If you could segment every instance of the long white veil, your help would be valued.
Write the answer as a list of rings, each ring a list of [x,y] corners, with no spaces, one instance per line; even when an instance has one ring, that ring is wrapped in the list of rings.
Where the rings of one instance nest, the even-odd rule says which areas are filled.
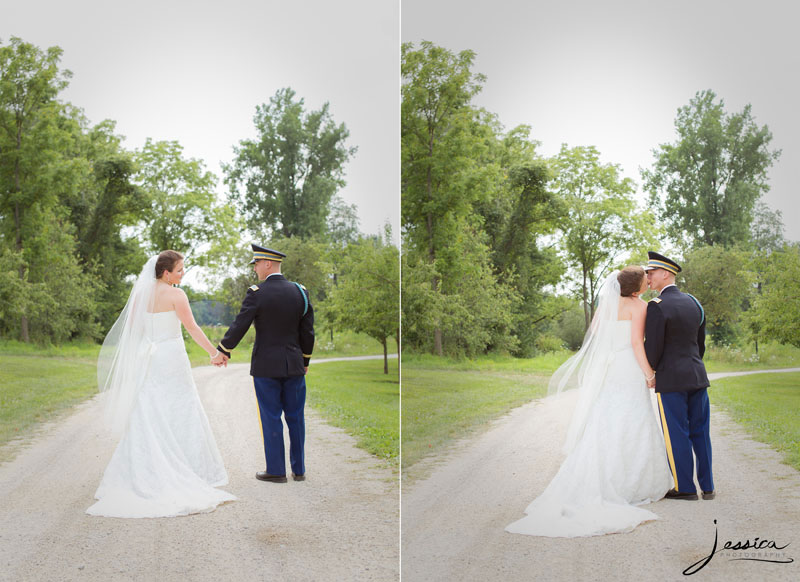
[[[614,271],[602,282],[598,297],[598,305],[580,350],[559,367],[550,379],[548,386],[548,396],[561,395],[573,390],[577,390],[576,403],[572,414],[563,449],[564,454],[569,454],[582,436],[591,410],[606,376],[612,352],[614,325],[618,318],[620,287],[617,277],[620,271]]]
[[[137,279],[124,308],[104,340],[98,359],[97,373],[99,390],[105,397],[104,419],[108,427],[116,433],[121,433],[125,428],[147,369],[147,362],[152,346],[152,329],[147,328],[152,325],[152,316],[148,317],[148,312],[152,312],[156,289],[155,266],[158,257],[154,256],[147,261]]]

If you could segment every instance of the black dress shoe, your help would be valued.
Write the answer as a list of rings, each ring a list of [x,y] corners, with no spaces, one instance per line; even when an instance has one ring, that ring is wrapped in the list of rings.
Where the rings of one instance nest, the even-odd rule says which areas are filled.
[[[296,481],[304,481],[305,479],[305,474],[296,474],[292,473],[293,480]]]
[[[702,493],[702,498],[705,500],[711,500],[715,498],[715,490],[714,492],[713,490],[708,492],[704,491]]]
[[[671,489],[665,494],[665,498],[670,499],[693,500],[697,500],[698,496],[696,492],[692,493],[686,492],[679,492],[674,489]]]
[[[258,480],[279,483],[286,483],[288,478],[284,475],[272,475],[264,471],[260,471],[256,473],[256,477]]]

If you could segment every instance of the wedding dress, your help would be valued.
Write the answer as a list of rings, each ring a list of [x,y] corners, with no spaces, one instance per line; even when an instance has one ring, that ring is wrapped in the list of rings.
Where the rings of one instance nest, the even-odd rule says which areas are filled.
[[[132,292],[131,311],[127,306],[120,317],[123,330],[110,367],[113,371],[99,370],[99,378],[111,386],[107,417],[124,423],[124,434],[107,466],[94,498],[99,500],[85,511],[90,515],[131,518],[176,516],[211,511],[220,503],[236,499],[232,494],[214,488],[228,483],[228,477],[194,382],[181,331],[181,324],[175,311],[152,313],[139,309],[150,302],[136,302],[137,288]]]
[[[525,509],[526,516],[506,527],[507,532],[550,537],[580,537],[632,531],[641,522],[658,519],[657,515],[639,506],[662,498],[673,485],[665,450],[664,440],[657,423],[649,391],[631,346],[631,320],[616,320],[619,287],[611,284],[606,298],[614,307],[604,310],[607,318],[594,329],[596,355],[588,358],[592,363],[584,367],[579,396],[566,447],[569,452],[556,475],[542,494]],[[602,317],[604,312],[601,304],[596,317]]]

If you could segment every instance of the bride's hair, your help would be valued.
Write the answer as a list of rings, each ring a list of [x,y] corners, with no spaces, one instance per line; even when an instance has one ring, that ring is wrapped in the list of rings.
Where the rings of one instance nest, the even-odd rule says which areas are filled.
[[[628,266],[621,270],[617,276],[617,279],[620,285],[620,295],[623,297],[630,297],[635,292],[641,289],[643,279],[645,275],[645,270],[640,266],[634,265],[632,266]]]
[[[159,253],[155,266],[155,276],[157,279],[161,277],[164,271],[172,271],[177,263],[185,257],[182,254],[176,251],[170,250],[166,250]]]

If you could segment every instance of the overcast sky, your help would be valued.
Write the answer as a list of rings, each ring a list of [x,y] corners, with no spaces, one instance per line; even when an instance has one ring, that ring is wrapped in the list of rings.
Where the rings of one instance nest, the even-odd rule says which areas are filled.
[[[532,126],[532,138],[542,142],[541,153],[548,156],[558,152],[562,143],[598,147],[604,162],[621,164],[625,175],[641,183],[639,168],[652,166],[652,150],[660,144],[675,141],[674,121],[678,107],[686,105],[698,90],[711,89],[724,100],[727,112],[738,112],[749,102],[757,124],[768,125],[773,135],[772,147],[782,149],[782,156],[770,173],[771,190],[763,199],[773,209],[781,210],[788,238],[800,241],[800,223],[796,218],[800,177],[800,42],[797,27],[799,10],[796,3],[773,0],[755,2],[703,0],[660,2],[642,0],[521,2],[513,0],[478,2],[474,0],[402,0],[402,40],[417,43],[424,39],[454,51],[470,49],[477,53],[473,69],[488,76],[484,89],[474,102],[497,114],[507,130],[522,123]]]
[[[304,99],[307,110],[317,110],[327,101],[335,123],[345,123],[350,131],[349,145],[358,146],[356,157],[346,166],[347,187],[340,193],[347,202],[357,204],[362,232],[377,234],[388,219],[399,239],[399,2],[362,0],[313,1],[243,0],[171,0],[123,2],[104,0],[34,0],[16,1],[0,0],[0,38],[6,43],[15,35],[44,49],[56,45],[63,49],[62,65],[74,74],[62,98],[82,108],[92,123],[112,118],[128,149],[141,148],[147,138],[178,141],[185,147],[185,155],[205,160],[207,168],[222,178],[220,163],[232,160],[232,147],[242,139],[254,137],[253,117],[256,105],[268,102],[278,89],[290,86]]]

